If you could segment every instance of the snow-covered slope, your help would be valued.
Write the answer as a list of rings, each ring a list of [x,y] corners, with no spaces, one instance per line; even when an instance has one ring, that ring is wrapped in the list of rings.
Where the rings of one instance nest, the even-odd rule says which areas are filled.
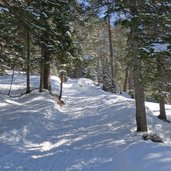
[[[74,80],[70,80],[64,84],[64,94],[63,98],[66,104],[62,107],[58,106],[55,98],[49,95],[48,92],[38,93],[38,90],[34,90],[32,93],[18,97],[9,97],[3,94],[8,92],[10,79],[10,75],[0,77],[0,157],[0,171],[153,171],[171,171],[171,134],[169,130],[171,129],[171,124],[165,123],[161,121],[155,116],[159,106],[154,103],[147,103],[147,112],[148,124],[150,132],[158,133],[164,140],[165,144],[157,144],[150,141],[142,141],[142,134],[135,132],[135,111],[134,100],[127,98],[122,95],[116,95],[105,92],[95,86],[91,80],[84,79]],[[25,76],[17,74],[12,89],[12,94],[22,92],[25,84]],[[59,79],[53,75],[52,79],[52,92],[57,93],[59,89]],[[31,79],[31,83],[34,88],[38,86],[38,77],[34,75]],[[167,114],[171,117],[171,106],[167,105]]]

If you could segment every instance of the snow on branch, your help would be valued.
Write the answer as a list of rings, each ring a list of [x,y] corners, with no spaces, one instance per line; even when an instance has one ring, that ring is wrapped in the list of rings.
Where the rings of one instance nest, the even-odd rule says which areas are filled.
[[[8,8],[5,8],[0,6],[0,13],[9,12]]]
[[[154,51],[155,52],[162,52],[170,50],[169,49],[168,46],[169,48],[169,44],[165,43],[166,44],[158,43],[153,43],[152,42],[151,47]]]

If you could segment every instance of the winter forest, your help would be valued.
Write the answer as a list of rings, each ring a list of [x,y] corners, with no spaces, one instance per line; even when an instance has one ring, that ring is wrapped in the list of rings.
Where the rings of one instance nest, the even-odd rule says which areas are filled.
[[[0,171],[154,171],[171,171],[171,2],[167,0],[0,0]]]

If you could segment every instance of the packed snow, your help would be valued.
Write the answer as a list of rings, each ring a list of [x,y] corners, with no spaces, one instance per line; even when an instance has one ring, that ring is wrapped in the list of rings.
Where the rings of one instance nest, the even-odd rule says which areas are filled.
[[[51,96],[47,91],[40,93],[38,92],[39,80],[39,76],[31,76],[31,86],[33,91],[29,94],[24,94],[26,83],[25,84],[26,76],[22,73],[15,72],[14,80],[10,96],[7,95],[9,91],[11,79],[11,71],[0,77],[0,155],[0,171],[154,171],[171,171],[171,124],[161,121],[156,117],[159,113],[159,105],[156,103],[146,102],[147,110],[147,116],[149,132],[156,133],[163,139],[164,143],[155,143],[151,141],[146,141],[142,139],[143,133],[136,133],[135,116],[135,101],[124,94],[118,95],[103,91],[95,85],[93,81],[84,78],[76,79],[70,79],[64,83],[63,98],[65,105],[62,107],[57,104],[55,96]],[[53,94],[58,94],[60,81],[58,77],[52,75],[51,80]],[[166,105],[167,118],[171,119],[171,105]]]

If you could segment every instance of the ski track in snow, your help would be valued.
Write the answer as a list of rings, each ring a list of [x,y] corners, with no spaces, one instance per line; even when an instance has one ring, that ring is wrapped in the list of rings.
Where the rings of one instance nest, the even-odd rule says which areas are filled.
[[[0,171],[137,171],[137,167],[142,171],[150,171],[148,170],[143,170],[144,164],[141,169],[133,162],[136,160],[136,148],[134,151],[134,146],[138,146],[139,143],[145,150],[148,143],[140,142],[141,135],[135,132],[135,124],[134,117],[135,109],[133,100],[117,95],[110,94],[90,85],[87,87],[81,86],[76,82],[79,80],[70,80],[64,84],[63,98],[66,104],[62,107],[59,107],[51,96],[47,92],[39,93],[34,90],[31,94],[20,97],[12,98],[5,96],[0,97],[1,101],[0,110],[0,148]],[[143,153],[145,159],[147,153]],[[58,91],[55,87],[53,91]],[[130,150],[130,155],[126,152]],[[167,158],[167,162],[169,162],[170,158]],[[141,154],[141,150],[137,155]],[[130,156],[132,152],[134,155]],[[130,160],[132,157],[133,161]]]
[[[121,121],[117,120],[113,122],[114,113],[106,113],[108,100],[104,99],[105,93],[102,93],[97,96],[86,95],[86,91],[82,92],[77,90],[74,86],[70,87],[74,83],[66,85],[64,89],[64,98],[66,101],[66,105],[62,108],[60,108],[55,104],[52,98],[46,93],[42,93],[39,97],[37,92],[18,98],[7,98],[4,102],[6,106],[1,109],[0,121],[0,125],[4,125],[0,129],[0,144],[1,148],[0,157],[0,170],[9,171],[72,171],[77,170],[90,171],[110,171],[117,167],[117,171],[127,171],[126,166],[126,160],[122,154],[121,150],[117,145],[125,141],[121,139],[116,140],[114,136],[120,137],[116,129],[120,127]],[[60,111],[56,111],[58,107]],[[109,120],[111,116],[111,123]],[[112,115],[109,117],[106,115]]]
[[[66,118],[68,119],[72,126],[73,133],[79,141],[73,145],[72,149],[78,149],[78,152],[74,153],[76,159],[79,155],[84,158],[75,165],[68,170],[77,170],[80,166],[80,170],[99,170],[97,171],[104,170],[113,170],[117,168],[118,171],[127,171],[126,164],[126,160],[122,154],[122,150],[117,147],[118,141],[114,142],[114,133],[112,129],[117,128],[117,125],[122,123],[120,121],[110,122],[106,116],[110,114],[105,112],[105,106],[106,108],[105,100],[103,101],[104,96],[105,98],[105,93],[99,96],[91,94],[92,92],[86,91],[82,92],[77,90],[72,86],[72,88],[66,89],[64,98],[66,98],[66,106],[64,106],[63,111],[67,114],[65,115],[70,116]],[[110,113],[112,118],[114,116],[113,113]],[[88,161],[83,159],[87,156]],[[120,164],[124,162],[124,165]],[[96,93],[98,94],[99,89]],[[71,85],[75,85],[74,83]]]

